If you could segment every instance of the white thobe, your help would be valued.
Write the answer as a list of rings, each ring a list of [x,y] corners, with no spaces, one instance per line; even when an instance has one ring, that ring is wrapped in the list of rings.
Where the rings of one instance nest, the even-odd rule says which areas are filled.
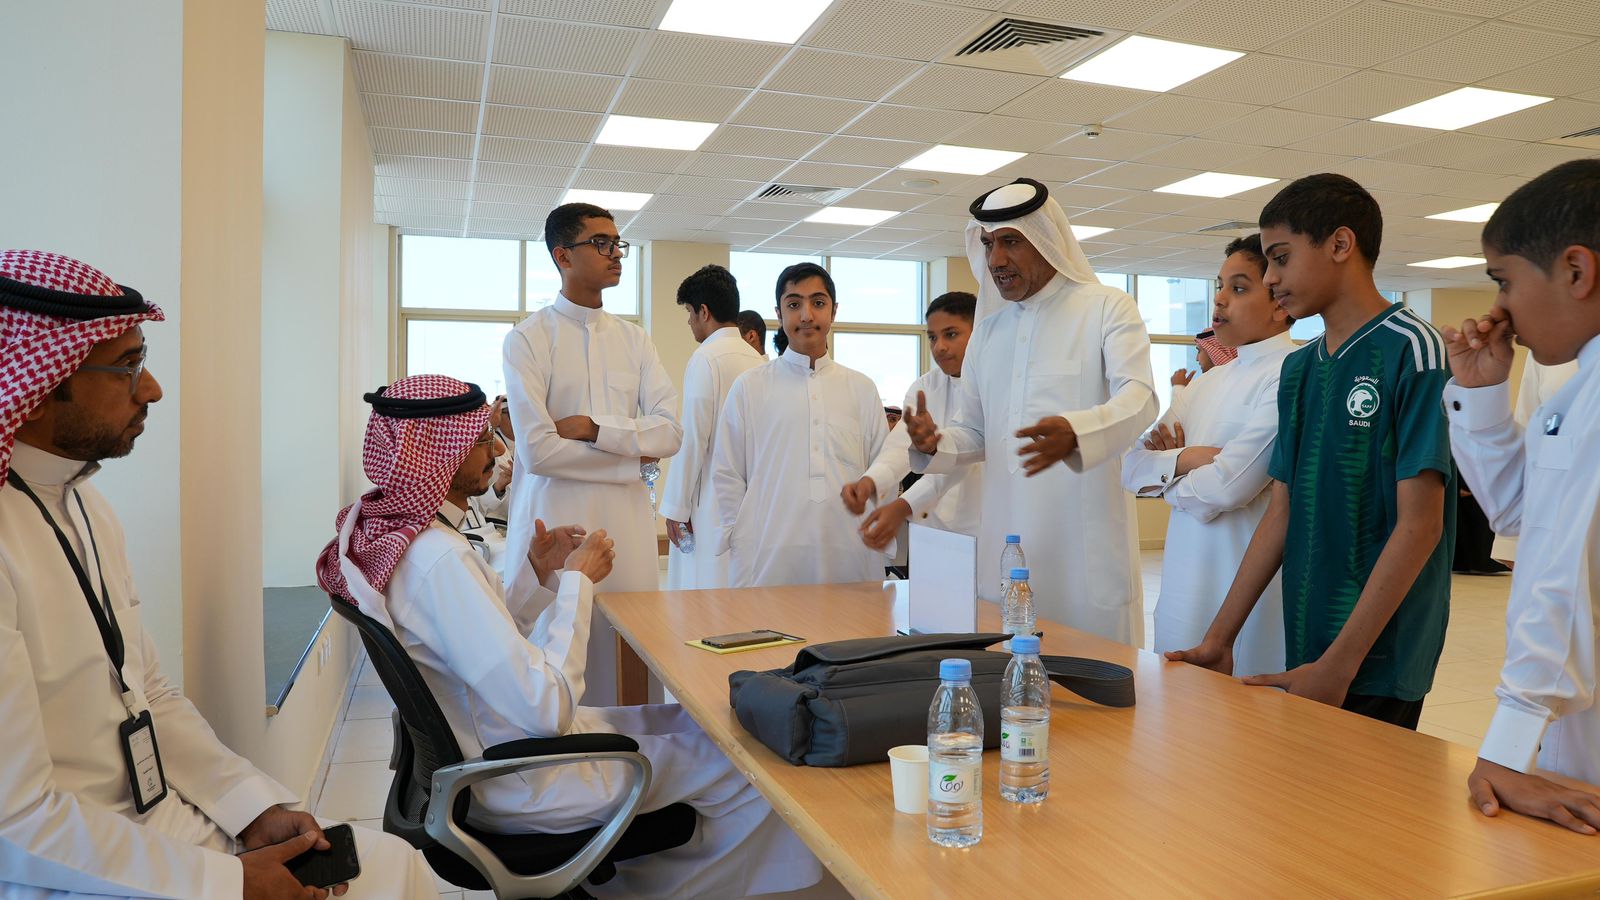
[[[1534,413],[1526,431],[1513,420],[1508,384],[1467,390],[1452,380],[1444,391],[1453,454],[1496,533],[1522,535],[1507,608],[1507,647],[1496,696],[1499,702],[1480,746],[1479,757],[1524,772],[1537,766],[1600,786],[1600,708],[1596,704],[1597,617],[1600,613],[1600,393],[1600,338],[1593,338],[1580,351],[1578,373]]]
[[[620,592],[659,590],[659,550],[648,488],[640,479],[640,457],[668,458],[678,451],[683,433],[675,417],[676,393],[645,330],[599,309],[585,308],[558,294],[553,304],[530,315],[505,338],[504,359],[507,397],[518,445],[509,506],[506,567],[508,589],[517,594],[528,590],[521,582],[536,577],[525,561],[535,530],[535,518],[550,526],[579,525],[590,531],[604,528],[615,544],[616,560],[606,588]],[[607,705],[617,702],[615,631],[599,616],[591,633],[588,703]],[[562,438],[556,433],[555,420],[587,414],[599,428],[594,443]]]
[[[136,814],[118,729],[129,716],[93,615],[53,532],[31,501],[12,485],[0,490],[0,711],[7,746],[0,756],[0,896],[15,898],[86,896],[202,898],[240,898],[243,874],[234,837],[270,805],[297,803],[300,799],[225,746],[190,702],[167,679],[142,624],[122,531],[107,502],[87,481],[95,468],[18,443],[11,465],[51,512],[97,591],[102,577],[126,648],[124,671],[135,710],[150,710],[169,795],[145,814]],[[421,855],[398,838],[358,827],[356,832],[363,873],[351,886],[349,897],[437,897],[434,878]]]
[[[1541,365],[1529,357],[1525,363],[1517,393],[1513,415],[1516,423],[1526,428],[1536,409],[1553,398],[1556,393],[1578,372],[1578,365],[1576,361],[1550,366]],[[1517,539],[1514,535],[1497,535],[1491,550],[1491,558],[1497,560],[1515,560],[1517,555]]]
[[[711,476],[712,454],[718,417],[735,380],[745,372],[764,363],[767,359],[743,340],[735,326],[714,330],[690,357],[685,371],[682,410],[683,444],[668,470],[659,512],[665,519],[708,526],[704,542],[697,532],[694,553],[686,554],[671,546],[668,552],[668,588],[675,590],[711,589],[728,586],[728,554],[716,552],[715,531],[716,507]]]
[[[1270,499],[1268,467],[1278,428],[1277,392],[1282,361],[1297,346],[1286,333],[1238,348],[1238,358],[1197,375],[1185,390],[1175,393],[1172,406],[1157,424],[1182,424],[1186,445],[1222,448],[1212,462],[1176,477],[1176,463],[1181,450],[1149,451],[1139,442],[1123,457],[1122,485],[1139,496],[1163,498],[1172,508],[1165,543],[1160,597],[1155,612],[1154,651],[1185,650],[1200,643],[1225,598]],[[1280,576],[1274,575],[1236,640],[1234,673],[1240,676],[1284,671],[1285,644]]]
[[[851,515],[840,496],[844,485],[857,481],[882,449],[888,430],[878,390],[868,376],[822,357],[814,362],[794,349],[742,375],[731,389],[719,422],[714,454],[713,478],[718,512],[717,549],[730,553],[730,585],[735,587],[856,582],[883,579],[886,555],[865,547],[858,534],[862,516]]]
[[[912,512],[911,523],[974,536],[978,534],[982,492],[983,464],[979,462],[960,467],[948,474],[926,475],[901,494],[899,499],[906,501]],[[883,448],[866,475],[872,478],[879,492],[892,497],[894,490],[912,470],[908,429],[897,427],[890,431]],[[947,422],[954,409],[959,380],[936,368],[919,377],[908,390],[902,409],[908,414],[915,410],[918,392],[924,392],[928,412],[936,422]]]
[[[933,457],[912,450],[913,467],[931,474],[948,473],[960,464],[986,461],[978,548],[980,598],[999,601],[999,561],[1006,533],[1022,535],[1038,614],[1062,624],[1136,646],[1143,642],[1142,592],[1133,497],[1121,489],[1121,456],[1156,418],[1157,404],[1149,358],[1149,338],[1133,297],[1107,286],[1070,282],[1059,274],[1032,298],[1010,303],[978,324],[967,350],[954,414],[945,422]],[[1031,478],[1025,476],[1015,432],[1051,415],[1065,417],[1077,435],[1078,446],[1063,462]]]
[[[485,747],[529,737],[549,738],[576,733],[621,733],[636,739],[654,771],[641,813],[686,801],[699,812],[695,837],[683,847],[619,863],[617,878],[591,892],[630,896],[731,897],[804,888],[820,879],[820,864],[713,742],[677,705],[595,708],[577,705],[584,686],[594,587],[581,572],[560,573],[557,596],[537,585],[521,594],[504,592],[499,578],[452,528],[436,521],[409,545],[387,586],[384,607],[395,633],[427,683],[465,756],[478,757]],[[469,821],[492,831],[563,833],[601,826],[625,794],[622,765],[598,763],[532,770],[474,785]],[[445,503],[440,514],[459,525],[463,510]]]

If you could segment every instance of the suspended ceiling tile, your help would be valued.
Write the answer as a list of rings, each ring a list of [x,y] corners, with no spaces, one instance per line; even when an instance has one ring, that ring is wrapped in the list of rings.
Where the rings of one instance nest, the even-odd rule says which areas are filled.
[[[890,167],[895,167],[916,156],[928,148],[927,143],[888,140],[841,135],[830,138],[812,151],[807,157],[809,161]]]
[[[1546,141],[1600,126],[1600,104],[1569,99],[1559,99],[1538,106],[1471,126],[1465,130],[1472,133],[1525,141]],[[1592,99],[1600,100],[1599,94]]]
[[[1353,5],[1357,0],[1331,0],[1327,2],[1277,6],[1267,13],[1256,0],[1208,0],[1190,4],[1172,4],[1179,9],[1140,30],[1146,34],[1189,43],[1246,51],[1256,51],[1286,35],[1291,35]],[[1223,71],[1237,67],[1249,61],[1249,56],[1225,67]]]
[[[584,144],[484,136],[479,146],[479,159],[484,161],[514,163],[543,166],[571,166],[576,164],[584,148]]]
[[[1168,215],[1184,212],[1204,202],[1204,198],[1142,191],[1133,193],[1130,197],[1118,202],[1114,208],[1119,211],[1148,213],[1152,215]]]
[[[1203,202],[1186,210],[1183,215],[1200,218],[1210,218],[1218,222],[1233,221],[1244,221],[1253,222],[1257,221],[1261,210],[1261,204],[1250,201],[1230,198],[1222,198]]]
[[[482,64],[421,58],[382,53],[355,51],[353,55],[357,85],[365,92],[477,102],[481,94]]]
[[[1412,164],[1460,168],[1474,168],[1470,163],[1477,159],[1514,150],[1521,146],[1520,142],[1454,132],[1445,132],[1436,134],[1415,144],[1374,155],[1379,159]]]
[[[630,59],[643,32],[632,29],[551,21],[514,16],[501,16],[497,24],[493,63],[563,71],[616,75],[627,74]]]
[[[1020,152],[1035,152],[1058,143],[1081,130],[1077,124],[1063,124],[1027,119],[992,115],[947,136],[942,143],[964,146]]]
[[[876,167],[868,167],[812,162],[801,162],[796,164],[785,173],[784,180],[789,183],[844,188],[858,188],[886,173],[887,169]]]
[[[269,0],[266,4],[266,26],[268,30],[299,33],[329,35],[338,33],[333,23],[324,21],[321,0]]]
[[[530,211],[527,218],[497,218],[487,217],[483,218],[473,217],[467,220],[473,234],[492,234],[512,239],[533,238],[541,233],[543,222],[548,211]]]
[[[374,197],[393,196],[455,200],[464,199],[468,196],[470,185],[462,181],[437,181],[407,178],[385,177],[374,177]]]
[[[684,174],[751,180],[770,181],[791,165],[792,161],[720,154],[702,153],[696,155],[683,170]]]
[[[468,181],[470,166],[467,160],[426,158],[422,157],[377,155],[374,170],[376,176],[428,180]]]
[[[483,61],[488,15],[479,11],[450,9],[368,0],[333,0],[336,16],[355,49],[434,58]]]
[[[1455,89],[1457,85],[1365,70],[1322,88],[1281,103],[1284,107],[1300,111],[1362,119],[1369,119],[1446,93]]]
[[[600,3],[589,0],[503,0],[502,12],[516,15],[539,17],[558,20],[644,28],[654,27],[664,11],[664,4],[659,0],[606,0]]]
[[[478,103],[427,99],[368,93],[361,96],[368,126],[464,133],[473,133],[477,129]]]
[[[1123,163],[1100,171],[1080,180],[1078,184],[1146,191],[1182,180],[1200,173],[1194,169],[1144,165],[1136,163]]]
[[[784,159],[800,159],[825,139],[828,135],[783,129],[760,128],[725,125],[716,130],[701,147],[701,151],[735,155],[744,155]]]
[[[734,124],[827,133],[836,131],[868,108],[868,104],[856,101],[758,91],[732,120]]]
[[[1057,122],[1072,122],[1082,125],[1098,123],[1144,103],[1159,95],[1146,91],[1054,79],[1050,79],[996,110],[999,114]]]
[[[1126,189],[1106,187],[1080,182],[1069,184],[1051,188],[1051,196],[1056,197],[1060,204],[1094,209],[1112,206],[1134,196],[1136,192]],[[969,204],[974,197],[966,199]]]
[[[825,223],[801,222],[792,226],[784,232],[785,237],[812,238],[831,238],[834,242],[849,237],[862,231],[863,227],[859,225],[841,225]]]
[[[763,182],[701,177],[697,176],[680,175],[674,177],[663,190],[668,193],[695,195],[733,199],[745,199],[765,186]]]
[[[989,16],[987,12],[888,0],[836,0],[818,25],[808,44],[814,47],[925,61],[934,60],[964,44]]]
[[[870,189],[853,192],[847,199],[845,204],[854,207],[904,211],[922,207],[931,200],[930,195],[889,190],[875,190]]]
[[[525,165],[480,160],[477,170],[477,178],[480,183],[548,187],[563,187],[569,183],[575,172],[573,168],[565,166]]]
[[[981,69],[964,66],[934,65],[918,75],[888,98],[893,103],[914,106],[989,113],[1048,80],[1037,76]]]
[[[1071,215],[1072,224],[1119,229],[1128,228],[1149,222],[1158,217],[1147,213],[1112,209],[1090,209]]]
[[[894,221],[908,228],[917,228],[961,235],[968,220],[967,216],[945,215],[917,212],[910,212],[899,217]]]
[[[1253,112],[1256,108],[1246,104],[1202,99],[1168,94],[1159,97],[1133,110],[1111,118],[1106,123],[1113,127],[1145,132],[1157,132],[1178,135],[1192,135],[1212,130]]]
[[[1044,182],[1072,182],[1107,168],[1111,164],[1102,160],[1089,160],[1043,154],[1030,154],[994,172],[993,176],[1008,180],[1020,177],[1027,177]]]
[[[1541,26],[1564,32],[1573,32],[1600,37],[1600,8],[1590,0],[1544,0],[1505,15],[1506,20],[1532,25]],[[1512,0],[1499,0],[1504,4]]]
[[[490,92],[488,96],[489,102],[509,105],[588,112],[605,112],[609,107],[618,87],[623,82],[621,78],[574,72],[558,72],[501,65],[491,66]]]
[[[463,217],[437,216],[428,216],[380,213],[375,213],[375,222],[402,227],[453,231],[458,235],[464,222]]]
[[[1380,66],[1384,70],[1468,84],[1535,62],[1588,43],[1590,38],[1515,26],[1500,22],[1488,22]]]
[[[732,232],[770,236],[783,230],[798,221],[798,218],[782,220],[764,219],[739,216],[728,216],[717,220],[712,227]]]
[[[370,128],[369,133],[374,152],[381,155],[428,157],[467,159],[471,157],[472,136],[465,134],[386,128]]]
[[[534,186],[479,183],[474,188],[474,202],[514,204],[526,206],[542,206],[550,209],[560,201],[564,188],[557,186]]]
[[[916,212],[940,215],[952,215],[970,218],[970,204],[976,196],[956,195],[947,195],[934,198],[914,208]]]
[[[1098,137],[1092,138],[1082,131],[1047,149],[1050,154],[1116,162],[1132,160],[1142,155],[1183,140],[1178,136],[1106,128]]]
[[[450,200],[392,197],[376,197],[374,205],[375,211],[387,214],[461,217],[465,214],[467,205],[466,200]]]
[[[1327,171],[1349,159],[1346,155],[1321,153],[1281,148],[1274,148],[1239,164],[1240,168],[1227,170],[1258,176],[1291,179]]]
[[[879,104],[844,129],[845,133],[853,135],[930,142],[936,142],[948,135],[977,121],[980,117],[974,113],[937,110]]]
[[[668,174],[646,172],[611,171],[586,168],[579,171],[572,184],[573,188],[622,191],[644,193],[658,193],[672,176]]]
[[[1286,146],[1324,134],[1349,123],[1348,119],[1273,108],[1263,108],[1227,124],[1201,133],[1201,137],[1216,140],[1229,140],[1248,143],[1258,143],[1264,146]]]
[[[692,152],[686,151],[614,146],[594,146],[583,163],[586,167],[610,170],[673,173],[679,171],[692,157]]]
[[[781,202],[771,200],[753,199],[740,204],[728,214],[746,218],[793,223],[809,215],[821,206],[819,202],[808,200]]]
[[[1477,19],[1425,11],[1372,0],[1363,3],[1287,39],[1268,46],[1266,50],[1278,55],[1362,68],[1371,67],[1443,40],[1476,24]]]
[[[635,75],[642,78],[752,88],[759,84],[782,58],[787,49],[787,45],[666,32],[656,32],[649,36],[650,43]]]
[[[725,199],[661,194],[652,203],[659,204],[660,208],[684,214],[694,214],[712,216],[720,216],[725,214],[734,206],[733,202]]]
[[[1175,88],[1174,92],[1181,95],[1267,106],[1271,106],[1332,83],[1354,72],[1351,68],[1290,59],[1262,54],[1251,54],[1209,74]]]
[[[817,96],[870,101],[878,101],[918,70],[920,64],[904,60],[867,56],[805,48],[798,48],[763,87],[768,90]]]
[[[1425,140],[1436,132],[1407,126],[1366,121],[1357,121],[1309,139],[1289,145],[1290,149],[1319,152],[1355,157],[1374,155]]]
[[[1542,144],[1523,144],[1519,148],[1475,160],[1474,169],[1490,173],[1521,176],[1530,179],[1561,163],[1595,156],[1595,152],[1581,148]]]
[[[1243,171],[1238,168],[1242,161],[1261,155],[1262,149],[1258,146],[1221,141],[1214,141],[1197,138],[1186,138],[1131,160],[1144,164],[1216,171]]]
[[[1128,30],[1138,30],[1140,26],[1170,10],[1174,4],[1168,0],[1019,0],[1008,9],[1009,16],[1025,18],[1040,18],[1065,23]]]
[[[489,227],[486,223],[492,220],[511,221],[528,224],[517,229],[526,228],[535,232],[541,231],[543,221],[553,207],[554,203],[536,204],[520,204],[485,202],[473,202],[471,215],[473,228]]]
[[[486,110],[484,128],[485,135],[556,141],[587,143],[595,136],[603,117],[599,114],[535,109],[491,104]]]
[[[1333,170],[1355,180],[1370,191],[1383,190],[1408,191],[1415,193],[1431,193],[1441,189],[1454,177],[1448,170],[1390,162],[1374,159],[1357,159],[1339,165]]]
[[[749,90],[709,85],[646,80],[634,78],[628,80],[613,112],[623,115],[705,122],[723,122],[749,95]]]

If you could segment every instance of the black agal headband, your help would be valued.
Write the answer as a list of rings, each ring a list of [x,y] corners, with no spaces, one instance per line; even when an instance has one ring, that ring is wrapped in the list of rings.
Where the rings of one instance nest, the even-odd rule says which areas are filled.
[[[151,310],[138,291],[123,285],[117,285],[123,292],[123,296],[100,296],[79,294],[47,288],[0,276],[0,306],[11,308],[34,314],[76,320],[88,320],[144,313]]]
[[[470,390],[464,394],[439,398],[413,399],[395,398],[386,396],[387,385],[364,395],[364,400],[372,405],[374,412],[387,417],[400,419],[441,417],[475,411],[486,405],[487,397],[476,384],[466,383]]]

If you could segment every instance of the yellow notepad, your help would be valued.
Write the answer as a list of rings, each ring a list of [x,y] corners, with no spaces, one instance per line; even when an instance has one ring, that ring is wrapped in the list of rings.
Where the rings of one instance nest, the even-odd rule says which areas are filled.
[[[709,646],[701,640],[691,640],[685,641],[686,645],[708,651],[720,655],[761,649],[780,646],[788,644],[802,643],[804,641],[788,638],[778,638],[772,641],[730,648],[718,648]]]

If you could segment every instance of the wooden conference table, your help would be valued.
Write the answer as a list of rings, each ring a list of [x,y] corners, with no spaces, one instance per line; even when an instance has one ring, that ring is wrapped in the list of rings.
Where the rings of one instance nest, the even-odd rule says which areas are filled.
[[[1042,621],[1044,653],[1098,657],[1135,668],[1139,703],[1132,710],[1097,707],[1056,685],[1052,709],[1050,797],[1039,807],[1018,807],[998,798],[998,752],[984,756],[984,836],[969,850],[942,849],[927,841],[923,816],[895,813],[887,762],[846,768],[793,767],[743,731],[729,705],[728,674],[736,670],[780,668],[791,663],[800,644],[718,656],[683,643],[710,634],[769,628],[821,641],[893,634],[896,603],[904,610],[905,582],[602,595],[598,602],[624,639],[855,897],[1196,896],[1263,897],[1594,896],[1600,888],[1600,840],[1509,813],[1489,819],[1470,808],[1464,782],[1476,759],[1472,750],[1268,689],[1246,687],[1227,677]],[[980,603],[980,628],[999,631],[998,611]]]

